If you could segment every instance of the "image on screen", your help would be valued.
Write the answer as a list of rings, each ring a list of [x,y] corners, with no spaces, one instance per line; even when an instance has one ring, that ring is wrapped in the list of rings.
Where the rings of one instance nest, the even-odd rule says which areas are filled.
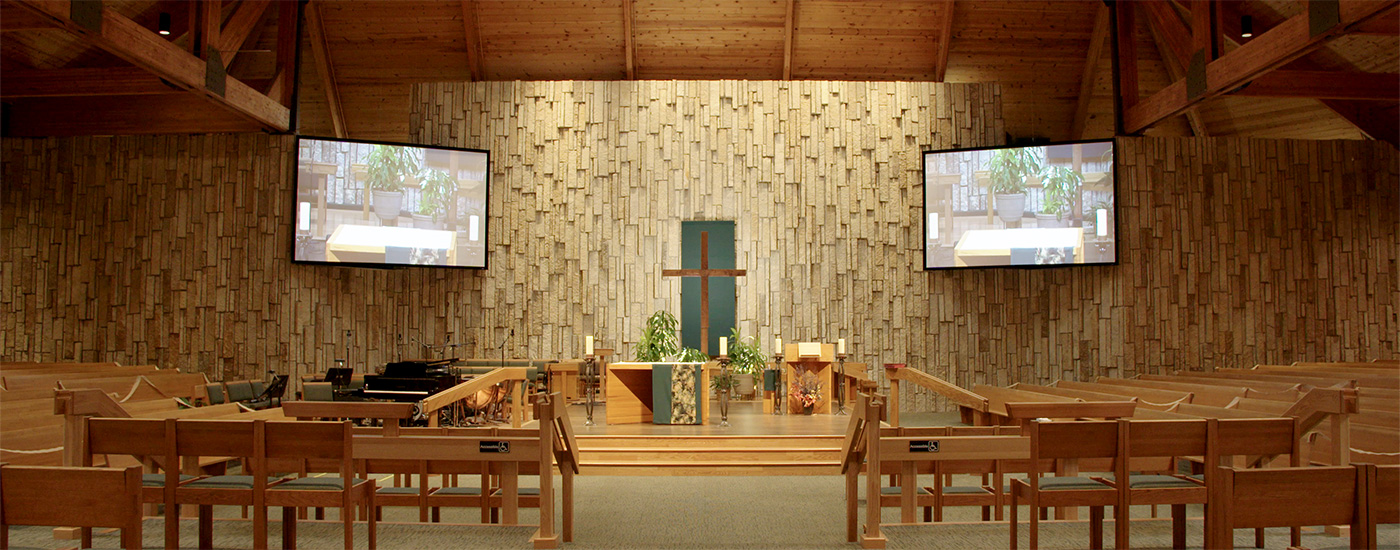
[[[294,260],[299,262],[470,267],[486,268],[487,213],[489,154],[485,151],[429,147],[321,138],[298,137]]]
[[[950,151],[924,152],[924,227],[925,269],[1001,266],[1043,266],[1115,263],[1114,176],[1114,142],[1105,141]]]

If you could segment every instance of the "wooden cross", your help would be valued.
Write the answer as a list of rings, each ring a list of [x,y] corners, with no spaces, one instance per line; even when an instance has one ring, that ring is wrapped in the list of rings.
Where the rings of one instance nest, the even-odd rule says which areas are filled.
[[[739,269],[709,269],[708,252],[709,235],[707,230],[700,233],[701,240],[700,253],[700,269],[666,269],[662,270],[662,276],[691,277],[700,277],[701,299],[701,346],[700,351],[708,356],[709,326],[709,277],[736,277],[745,275],[747,270]]]

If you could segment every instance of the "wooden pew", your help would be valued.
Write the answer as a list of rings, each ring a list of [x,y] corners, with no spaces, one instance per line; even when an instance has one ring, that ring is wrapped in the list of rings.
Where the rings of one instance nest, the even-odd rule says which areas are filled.
[[[1139,407],[1150,404],[1156,408],[1164,408],[1178,402],[1194,403],[1194,393],[1170,390],[1140,387],[1119,386],[1107,384],[1090,383],[1069,381],[1057,381],[1057,387],[1069,389],[1092,391],[1118,396],[1118,399],[1129,398],[1138,398]]]
[[[1145,374],[1137,376],[1139,380],[1193,384],[1230,387],[1237,388],[1242,387],[1263,392],[1298,391],[1306,389],[1303,384],[1296,382],[1290,382],[1258,380],[1244,380],[1232,378],[1205,376],[1206,373],[1193,371],[1188,374],[1158,375]]]
[[[1369,523],[1367,481],[1375,467],[1371,465],[1243,470],[1229,467],[1219,467],[1218,482],[1211,485],[1211,505],[1218,509],[1218,518],[1206,546],[1228,550],[1233,548],[1233,532],[1235,528],[1298,527],[1314,525],[1351,525],[1351,548],[1375,548],[1375,540],[1367,540],[1375,525]]]
[[[1166,390],[1181,393],[1190,392],[1193,397],[1189,403],[1222,407],[1228,405],[1235,397],[1242,397],[1246,395],[1246,390],[1242,387],[1219,386],[1135,379],[1119,379],[1100,377],[1094,383],[1098,385],[1119,386],[1159,390]],[[1296,400],[1298,396],[1295,390],[1292,400]]]
[[[1367,522],[1369,529],[1367,540],[1373,545],[1377,544],[1376,524],[1395,524],[1400,523],[1400,498],[1395,498],[1400,492],[1400,465],[1382,465],[1375,468],[1367,483],[1367,493],[1372,496],[1367,509],[1369,516]]]
[[[121,547],[131,550],[142,549],[141,475],[140,468],[86,468],[0,465],[0,547],[9,548],[9,525],[68,526],[88,528],[97,527],[121,528]],[[83,547],[91,547],[91,537],[88,531],[81,541]]]

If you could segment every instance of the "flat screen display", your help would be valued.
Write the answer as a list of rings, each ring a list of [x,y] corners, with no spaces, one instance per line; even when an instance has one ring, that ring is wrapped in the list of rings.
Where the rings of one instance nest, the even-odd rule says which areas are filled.
[[[300,262],[486,268],[489,156],[488,151],[300,136],[297,141],[294,260]]]
[[[1114,144],[1109,140],[1020,147],[1007,147],[925,152],[923,157],[924,191],[923,213],[924,269],[1012,266],[1059,266],[1116,263]]]

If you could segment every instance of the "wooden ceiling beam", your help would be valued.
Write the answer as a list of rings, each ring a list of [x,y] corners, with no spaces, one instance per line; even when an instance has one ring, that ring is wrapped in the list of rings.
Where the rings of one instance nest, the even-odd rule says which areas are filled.
[[[1105,5],[1100,5],[1097,10],[1096,16],[1087,51],[1085,65],[1081,77],[1078,97],[1070,134],[1073,139],[1082,139],[1087,122],[1090,102],[1094,93],[1094,85],[1097,79],[1097,71],[1108,36],[1110,25],[1110,9]]]
[[[1127,131],[1125,115],[1129,109],[1134,107],[1141,101],[1139,88],[1138,69],[1138,59],[1135,35],[1136,23],[1135,2],[1115,1],[1112,5],[1114,66],[1116,130],[1117,135],[1136,133]]]
[[[791,71],[795,25],[795,0],[787,0],[786,4],[784,28],[784,42],[783,69],[782,80],[791,80]],[[630,4],[632,0],[625,0]]]
[[[277,30],[275,75],[268,90],[268,95],[285,105],[291,106],[294,99],[296,65],[300,33],[299,2],[278,2],[278,25]]]
[[[323,23],[320,13],[320,2],[312,1],[305,6],[305,20],[308,38],[312,51],[313,60],[322,79],[335,137],[342,138],[349,137],[336,80],[333,63],[330,54]]]
[[[218,50],[217,46],[220,42],[219,38],[222,25],[222,0],[210,0],[196,2],[198,13],[198,33],[196,37],[198,47],[196,55],[202,59],[208,59],[212,54],[222,57]]]
[[[263,17],[271,3],[269,0],[241,0],[227,22],[220,31],[219,39],[214,45],[220,51],[225,67],[229,67]]]
[[[1353,34],[1367,35],[1390,36],[1400,36],[1400,12],[1392,10],[1391,12],[1384,14],[1358,26],[1355,30]]]
[[[461,6],[468,64],[469,77],[471,81],[479,81],[484,79],[483,70],[482,44],[479,29],[479,24],[475,0],[461,0]]]
[[[1135,2],[1147,16],[1149,27],[1156,29],[1155,38],[1160,40],[1167,50],[1163,53],[1164,61],[1168,54],[1176,61],[1178,65],[1183,67],[1189,64],[1193,50],[1191,44],[1193,33],[1176,12],[1166,2],[1151,1],[1147,2]]]
[[[155,95],[187,92],[182,89],[166,83],[145,70],[137,67],[117,67],[113,68],[85,68],[42,70],[28,69],[6,69],[4,87],[0,89],[0,98],[8,99],[50,97],[67,97],[121,95]]]
[[[1400,74],[1390,73],[1373,73],[1330,71],[1290,70],[1280,69],[1258,77],[1241,89],[1234,91],[1232,95],[1252,97],[1283,97],[1400,102]]]
[[[1186,66],[1190,57],[1182,58],[1177,52],[1173,52],[1171,44],[1163,35],[1177,32],[1177,36],[1194,35],[1184,27],[1175,13],[1169,11],[1164,14],[1149,16],[1147,28],[1170,79],[1174,82],[1185,77]],[[1209,135],[1204,121],[1197,108],[1193,107],[1186,110],[1184,114],[1194,136],[1205,137]],[[1171,28],[1168,32],[1163,27]],[[1154,5],[1159,2],[1149,2]],[[1179,44],[1185,41],[1177,40]]]
[[[937,29],[937,42],[935,46],[934,82],[943,82],[946,76],[954,19],[954,0],[942,0],[941,5],[941,10],[938,14]]]
[[[623,20],[624,29],[625,67],[626,78],[629,80],[635,80],[635,60],[636,56],[635,47],[635,34],[634,30],[635,22],[635,6],[633,0],[622,0]],[[792,0],[788,0],[789,4],[789,18],[791,13],[791,4]]]
[[[195,93],[214,103],[236,112],[270,130],[284,132],[289,129],[290,113],[289,109],[255,90],[235,78],[228,77],[222,81],[224,89],[222,94],[206,88],[208,63],[192,55],[109,7],[103,7],[99,15],[89,27],[71,20],[72,3],[60,0],[14,0],[14,4],[19,5],[38,15],[46,17],[57,27],[68,31],[98,48],[135,65],[172,84]]]
[[[1208,0],[1193,0],[1191,6],[1191,50],[1193,56],[1198,54],[1202,56],[1203,62],[1208,62],[1217,58],[1222,53],[1218,19],[1219,13],[1219,3]],[[1192,58],[1191,63],[1196,62]]]
[[[195,127],[200,132],[239,133],[256,132],[266,127],[232,111],[218,106],[194,94],[183,91],[165,95],[30,98],[15,100],[6,123],[7,135],[16,137],[175,134],[190,133]]]
[[[1301,57],[1324,45],[1327,41],[1395,6],[1397,1],[1376,2],[1364,0],[1342,0],[1338,3],[1338,23],[1325,31],[1314,33],[1310,30],[1309,13],[1305,12],[1287,20],[1236,49],[1207,64],[1205,68],[1206,83],[1203,92],[1195,97],[1188,97],[1186,79],[1179,80],[1167,86],[1152,96],[1124,109],[1123,114],[1125,134],[1137,133],[1165,119],[1178,114],[1208,98],[1227,93],[1261,75]]]

